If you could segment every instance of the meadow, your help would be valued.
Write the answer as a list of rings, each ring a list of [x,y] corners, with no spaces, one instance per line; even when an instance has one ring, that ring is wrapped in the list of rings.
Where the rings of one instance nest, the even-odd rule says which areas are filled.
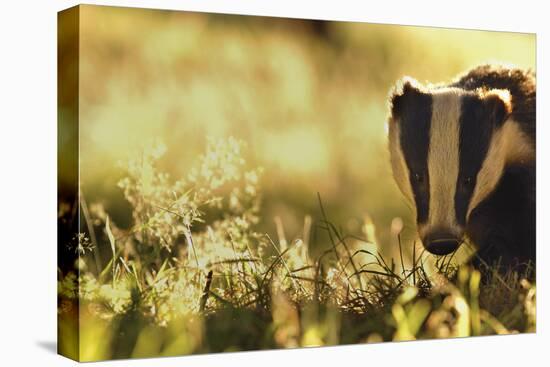
[[[86,361],[119,358],[169,356],[185,354],[536,332],[536,285],[532,268],[525,274],[496,272],[493,268],[475,270],[462,264],[473,253],[465,246],[455,255],[437,259],[426,253],[416,237],[414,221],[391,176],[386,145],[387,93],[395,81],[406,74],[423,81],[447,81],[470,66],[495,61],[535,68],[534,35],[219,15],[83,6],[80,18],[79,100],[80,184],[77,202],[59,202],[60,228],[78,228],[59,244],[60,258],[75,260],[61,264],[58,271],[59,333],[80,341],[79,351],[61,341],[58,349]]]

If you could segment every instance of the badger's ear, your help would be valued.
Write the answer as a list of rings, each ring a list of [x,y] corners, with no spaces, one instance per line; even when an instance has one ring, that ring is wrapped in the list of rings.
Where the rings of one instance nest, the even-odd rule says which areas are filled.
[[[414,98],[422,93],[423,87],[420,83],[413,78],[407,76],[400,79],[392,89],[390,93],[390,106],[392,117],[397,118],[401,116],[403,112],[406,101]]]
[[[491,119],[496,126],[502,125],[507,119],[512,112],[512,98],[510,93],[508,90],[500,89],[493,89],[484,93],[483,98],[484,103]]]

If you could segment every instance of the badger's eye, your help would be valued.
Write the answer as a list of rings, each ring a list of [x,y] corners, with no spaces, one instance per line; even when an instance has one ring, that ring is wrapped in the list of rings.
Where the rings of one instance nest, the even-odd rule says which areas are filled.
[[[413,175],[414,181],[420,184],[424,182],[424,176],[422,174],[418,173],[414,173]]]
[[[473,179],[470,175],[469,177],[464,178],[463,183],[465,186],[470,187],[473,183]]]

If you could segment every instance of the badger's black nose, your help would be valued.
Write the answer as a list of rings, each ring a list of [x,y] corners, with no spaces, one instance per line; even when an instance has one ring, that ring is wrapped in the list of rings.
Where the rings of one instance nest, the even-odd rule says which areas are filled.
[[[454,235],[447,233],[435,233],[427,236],[423,242],[425,246],[426,250],[435,255],[441,256],[450,254],[458,248],[461,242]]]

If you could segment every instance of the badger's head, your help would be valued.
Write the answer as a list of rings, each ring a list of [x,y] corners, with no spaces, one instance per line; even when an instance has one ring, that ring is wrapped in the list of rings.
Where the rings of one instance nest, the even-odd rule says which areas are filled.
[[[413,208],[416,216],[418,232],[424,246],[430,252],[437,255],[446,255],[456,250],[463,241],[470,216],[476,209],[495,189],[507,163],[522,154],[517,149],[524,149],[511,142],[520,135],[518,125],[510,119],[512,101],[508,90],[488,90],[468,91],[456,88],[438,87],[424,87],[411,78],[404,78],[396,87],[390,96],[391,112],[389,123],[389,144],[392,168],[398,186]]]

